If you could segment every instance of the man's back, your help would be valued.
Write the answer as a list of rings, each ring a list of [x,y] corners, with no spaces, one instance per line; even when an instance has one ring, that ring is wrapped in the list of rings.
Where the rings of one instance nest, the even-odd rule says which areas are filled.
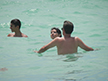
[[[58,50],[58,54],[70,54],[78,52],[77,51],[78,45],[76,37],[67,37],[69,38],[61,37],[63,38],[58,38],[57,48]]]
[[[91,51],[95,50],[93,49],[90,47],[89,47],[85,44],[83,42],[80,38],[76,37],[69,37],[67,38],[63,37],[61,38],[57,38],[58,40],[56,45],[58,50],[58,54],[60,55],[61,54],[68,54],[77,53],[77,51],[78,47],[79,47],[87,51]]]

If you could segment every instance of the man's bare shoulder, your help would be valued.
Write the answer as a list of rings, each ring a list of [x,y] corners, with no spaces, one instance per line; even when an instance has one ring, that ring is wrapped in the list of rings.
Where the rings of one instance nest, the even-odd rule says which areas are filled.
[[[22,33],[22,35],[20,36],[15,36],[15,33],[11,33],[6,36],[8,37],[28,37],[28,36]]]
[[[75,40],[78,41],[82,41],[79,37],[75,37]]]
[[[57,41],[64,40],[64,37],[56,37],[57,38],[53,39]]]
[[[79,40],[79,37],[72,37],[76,40]]]
[[[12,37],[16,34],[15,33],[11,33],[6,36],[8,37]]]
[[[22,33],[22,37],[28,37],[28,36]]]

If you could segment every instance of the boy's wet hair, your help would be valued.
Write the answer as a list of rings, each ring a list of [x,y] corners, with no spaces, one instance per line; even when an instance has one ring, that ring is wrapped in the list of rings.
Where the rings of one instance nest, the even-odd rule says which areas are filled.
[[[74,26],[72,22],[68,21],[64,21],[63,28],[64,29],[66,34],[71,34],[73,32],[74,28]]]
[[[11,23],[14,25],[16,26],[14,27],[19,26],[19,30],[21,27],[21,23],[19,19],[15,19],[11,20]]]
[[[55,29],[59,35],[60,33],[61,35],[61,32],[59,28],[54,27],[52,28],[51,29],[51,30]],[[62,35],[59,36],[62,37]]]

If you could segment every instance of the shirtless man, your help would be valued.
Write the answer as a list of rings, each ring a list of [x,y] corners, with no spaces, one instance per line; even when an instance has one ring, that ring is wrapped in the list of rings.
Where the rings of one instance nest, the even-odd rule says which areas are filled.
[[[22,33],[21,34],[20,27],[21,29],[21,24],[20,20],[16,19],[13,19],[10,24],[10,28],[12,32],[16,32],[15,33],[11,33],[6,36],[11,37],[28,37],[28,36]]]
[[[77,53],[78,47],[78,46],[87,51],[93,51],[94,49],[90,47],[89,47],[83,43],[83,42],[80,38],[76,37],[71,37],[71,33],[72,33],[74,28],[73,24],[69,21],[64,21],[63,28],[62,29],[64,37],[57,37],[49,43],[41,48],[39,51],[35,51],[33,52],[40,53],[41,53],[49,49],[50,48],[54,47],[55,46],[56,46],[58,51],[58,55],[60,55],[63,54],[61,55],[68,54]]]

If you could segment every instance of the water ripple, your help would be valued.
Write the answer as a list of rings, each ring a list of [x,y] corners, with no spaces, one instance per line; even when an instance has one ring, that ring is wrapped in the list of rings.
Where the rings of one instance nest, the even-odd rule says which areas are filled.
[[[9,23],[1,23],[0,26],[3,27],[3,28],[8,26],[9,28]]]
[[[31,13],[38,13],[39,11],[38,7],[37,9],[33,9],[25,10],[24,12],[28,14]]]
[[[88,37],[100,37],[102,35],[98,34],[93,34]]]

